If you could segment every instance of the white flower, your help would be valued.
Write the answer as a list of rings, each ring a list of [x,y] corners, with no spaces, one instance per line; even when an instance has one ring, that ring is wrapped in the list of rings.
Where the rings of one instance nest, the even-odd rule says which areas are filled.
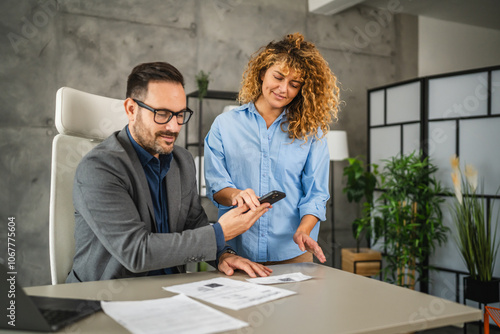
[[[460,173],[458,169],[451,173],[451,175],[454,187],[455,195],[459,203],[462,204],[463,201],[461,189],[461,182]]]
[[[450,162],[453,172],[458,171],[458,173],[460,172],[459,165],[459,159],[455,154],[450,158]]]
[[[478,183],[478,173],[476,169],[471,165],[466,165],[465,168],[465,175],[467,182],[471,189],[472,193],[475,193]]]
[[[463,196],[461,190],[461,174],[459,164],[459,158],[454,154],[450,159],[450,163],[452,168],[452,172],[451,175],[453,183],[455,194],[456,197],[460,204],[462,204],[463,200]]]

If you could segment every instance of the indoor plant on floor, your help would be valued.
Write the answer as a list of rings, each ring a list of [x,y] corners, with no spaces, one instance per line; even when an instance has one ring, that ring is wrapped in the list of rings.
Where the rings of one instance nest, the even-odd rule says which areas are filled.
[[[377,201],[377,208],[384,222],[384,257],[386,280],[413,289],[416,282],[426,280],[428,267],[427,261],[437,245],[446,241],[448,228],[443,225],[442,218],[441,203],[445,200],[439,195],[443,193],[442,185],[432,176],[438,168],[419,152],[416,151],[407,155],[400,155],[387,160],[382,173],[384,181],[382,185],[383,193]]]
[[[380,234],[381,230],[380,218],[372,215],[374,199],[374,192],[378,183],[377,177],[378,173],[378,165],[372,164],[365,167],[362,160],[358,157],[345,159],[350,163],[343,169],[343,174],[346,179],[346,185],[343,191],[347,196],[349,202],[353,202],[363,206],[360,209],[361,214],[359,218],[355,219],[352,224],[352,228],[353,236],[356,241],[356,248],[343,248],[341,252],[342,256],[342,269],[350,272],[354,272],[366,276],[370,276],[377,275],[381,268],[381,261],[382,257],[380,252],[367,248],[360,248],[361,240],[366,239],[368,246],[372,237],[375,242]]]
[[[500,242],[496,242],[496,237],[498,222],[492,226],[492,217],[493,205],[487,210],[486,203],[487,199],[480,197],[478,186],[478,172],[471,166],[466,164],[464,176],[461,174],[458,157],[454,156],[451,158],[452,172],[452,177],[455,193],[455,200],[453,208],[453,219],[457,230],[456,240],[457,244],[470,276],[465,277],[465,298],[485,304],[498,302],[500,281],[492,278],[496,258],[500,244]]]

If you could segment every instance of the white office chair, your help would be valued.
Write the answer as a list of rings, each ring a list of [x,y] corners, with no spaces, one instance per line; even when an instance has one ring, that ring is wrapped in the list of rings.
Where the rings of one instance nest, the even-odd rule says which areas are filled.
[[[120,130],[129,122],[123,106],[123,100],[114,99],[90,94],[66,87],[62,87],[57,91],[56,100],[55,123],[59,134],[54,138],[52,148],[51,182],[50,195],[49,224],[49,244],[51,279],[52,284],[64,283],[72,266],[75,249],[74,232],[75,224],[72,197],[73,181],[76,169],[82,157],[96,145],[115,131]]]

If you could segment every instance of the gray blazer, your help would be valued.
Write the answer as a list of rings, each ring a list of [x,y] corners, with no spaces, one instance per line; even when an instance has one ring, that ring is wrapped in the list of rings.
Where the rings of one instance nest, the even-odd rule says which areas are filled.
[[[173,151],[173,159],[166,177],[168,206],[168,222],[171,233],[156,233],[153,205],[146,177],[140,162],[124,128],[110,136],[87,154],[82,160],[77,168],[74,184],[73,199],[75,210],[75,254],[72,268],[66,282],[94,281],[146,275],[150,270],[178,266],[179,272],[184,272],[184,263],[215,260],[217,248],[214,229],[209,223],[198,197],[193,157],[186,149],[176,146]]]

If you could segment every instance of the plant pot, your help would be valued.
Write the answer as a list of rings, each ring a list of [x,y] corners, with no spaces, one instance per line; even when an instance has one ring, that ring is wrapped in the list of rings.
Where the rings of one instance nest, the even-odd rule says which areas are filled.
[[[472,300],[483,304],[487,304],[499,302],[500,300],[499,291],[500,293],[500,280],[482,281],[477,280],[473,279],[469,276],[464,278],[464,295],[466,299]]]
[[[206,95],[208,90],[208,86],[209,82],[206,80],[199,80],[197,81],[198,91],[198,95],[199,99],[203,99]]]
[[[360,248],[360,253],[356,252],[356,248],[344,248],[341,250],[342,262],[342,270],[350,272],[364,276],[373,276],[378,275],[381,269],[382,256],[380,252],[367,248]]]

